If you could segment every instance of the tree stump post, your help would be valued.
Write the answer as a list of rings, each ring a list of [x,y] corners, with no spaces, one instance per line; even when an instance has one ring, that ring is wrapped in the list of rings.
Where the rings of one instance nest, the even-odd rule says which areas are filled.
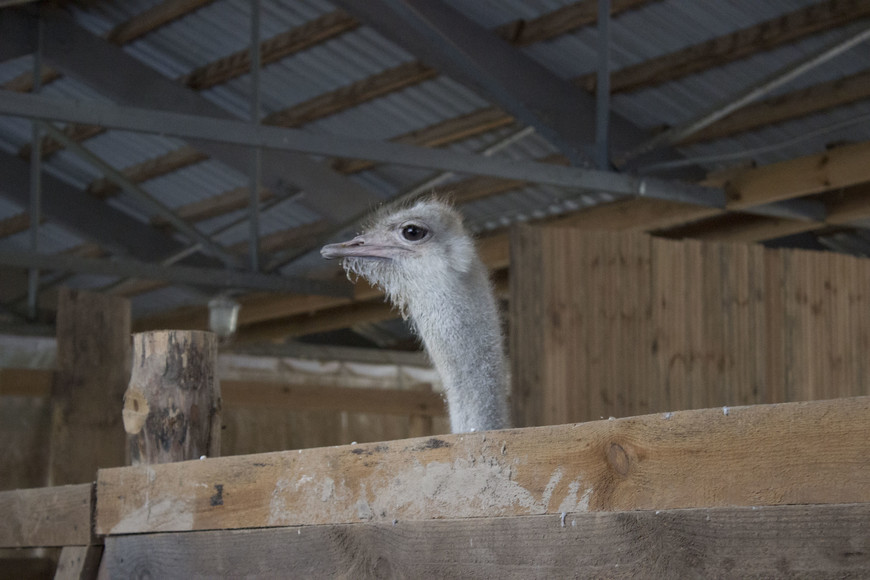
[[[128,440],[131,465],[173,462],[199,458],[204,455],[212,458],[220,455],[221,403],[219,383],[215,374],[217,355],[217,336],[211,332],[167,330],[133,334],[133,362],[131,379],[124,398],[123,421]]]

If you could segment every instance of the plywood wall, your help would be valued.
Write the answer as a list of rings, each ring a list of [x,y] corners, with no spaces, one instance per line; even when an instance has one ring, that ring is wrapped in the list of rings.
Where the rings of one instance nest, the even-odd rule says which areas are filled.
[[[639,234],[591,232],[565,228],[523,227],[514,232],[511,250],[511,348],[514,387],[513,404],[517,426],[552,424],[717,406],[825,399],[870,393],[870,260],[829,253],[764,248],[760,246],[665,240]]]

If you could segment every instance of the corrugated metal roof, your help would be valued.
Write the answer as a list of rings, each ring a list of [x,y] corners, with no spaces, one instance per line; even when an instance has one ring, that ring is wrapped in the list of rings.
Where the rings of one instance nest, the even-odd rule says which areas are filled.
[[[813,4],[818,0],[733,0],[715,3],[686,0],[663,0],[620,15],[612,23],[611,63],[615,70],[753,25]],[[268,65],[261,72],[262,115],[269,115],[415,59],[413,55],[364,26]],[[704,72],[612,98],[614,110],[646,130],[683,122],[848,33],[840,30],[817,35]],[[443,75],[309,123],[304,130],[378,140],[392,138],[489,106],[484,98]],[[217,0],[123,47],[126,52],[173,79],[223,57],[248,48],[250,41],[248,0]],[[693,158],[748,151],[757,162],[767,163],[820,151],[826,144],[843,140],[870,140],[870,123],[846,123],[870,114],[870,102],[863,102],[713,142],[684,147],[680,151]],[[480,232],[611,200],[610,194],[531,185],[464,204],[462,208],[473,231]],[[172,209],[208,199],[248,185],[248,176],[211,159],[142,183],[142,188]],[[592,26],[521,49],[562,78],[572,79],[597,67],[597,30]],[[183,140],[110,130],[84,143],[87,148],[118,169],[130,167],[184,146]],[[453,7],[489,29],[520,18],[531,19],[570,4],[572,0],[506,0],[498,3],[445,0]],[[263,3],[261,39],[267,39],[334,11],[336,7],[321,0],[272,0]],[[405,192],[438,171],[383,165],[348,177],[383,199]],[[99,2],[88,8],[70,7],[77,22],[100,36],[161,0],[134,0],[126,2]],[[870,46],[865,43],[776,91],[776,95],[868,69]],[[244,75],[202,92],[204,96],[240,119],[250,116],[250,75]],[[261,233],[265,235],[316,222],[324,217],[288,199],[261,215]],[[45,161],[45,171],[75,186],[85,187],[101,173],[69,151],[58,152]],[[196,224],[203,232],[216,232],[219,243],[231,245],[248,239],[247,222],[225,227],[246,217],[243,209]],[[167,288],[134,298],[134,309],[140,313],[203,299],[198,293]],[[66,99],[107,102],[99,91],[64,76],[43,88],[45,95]],[[505,147],[497,156],[514,160],[539,159],[557,150],[536,134]],[[0,117],[0,149],[14,153],[31,140],[29,121]],[[505,127],[448,146],[452,151],[476,153],[510,135],[515,128]],[[50,223],[39,234],[44,251],[64,251],[83,241]],[[153,216],[123,191],[107,203],[146,223]],[[0,84],[30,70],[33,59],[26,57],[0,63]],[[0,203],[0,220],[24,211],[14,204]],[[25,243],[26,233],[0,240],[0,247]],[[700,163],[711,169],[732,163],[730,159]],[[75,277],[73,284],[98,283],[95,277]],[[773,144],[786,144],[777,150],[755,151]],[[843,124],[829,133],[824,129]]]

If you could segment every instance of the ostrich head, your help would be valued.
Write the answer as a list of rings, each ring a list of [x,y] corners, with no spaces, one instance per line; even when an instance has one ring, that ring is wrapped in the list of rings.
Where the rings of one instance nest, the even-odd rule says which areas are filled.
[[[479,264],[471,238],[465,230],[460,214],[447,203],[433,198],[428,198],[399,209],[387,207],[372,218],[364,228],[363,233],[346,242],[327,245],[320,251],[326,259],[343,258],[343,265],[348,274],[360,276],[384,290],[388,297],[406,316],[408,304],[436,287],[444,299],[451,299],[450,292],[440,281],[453,280],[467,275]]]

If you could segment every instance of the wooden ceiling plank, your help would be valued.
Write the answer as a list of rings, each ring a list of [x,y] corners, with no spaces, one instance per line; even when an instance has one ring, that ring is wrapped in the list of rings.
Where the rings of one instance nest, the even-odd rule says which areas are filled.
[[[461,116],[451,118],[446,120],[402,135],[390,140],[399,143],[419,146],[438,147],[464,140],[514,123],[514,118],[496,107],[486,107]],[[378,164],[367,160],[341,159],[336,159],[331,162],[334,169],[344,174],[351,174],[370,169]]]
[[[27,212],[23,212],[1,220],[0,221],[0,238],[14,235],[28,230],[30,226],[30,214]]]
[[[245,187],[238,187],[220,194],[216,196],[194,202],[178,207],[174,211],[178,217],[188,222],[196,222],[205,220],[247,207],[250,202],[249,189]],[[274,194],[270,190],[262,189],[260,195],[261,203],[273,198]],[[168,227],[168,222],[158,216],[153,218],[151,224],[159,227]]]
[[[97,126],[88,125],[68,124],[61,129],[65,135],[76,142],[81,142],[100,135],[107,130]],[[41,153],[43,159],[65,148],[60,142],[50,137],[44,136],[41,142]],[[31,144],[29,143],[19,149],[18,155],[23,159],[30,160]]]
[[[279,34],[262,42],[260,51],[262,66],[275,62],[357,28],[360,23],[341,10],[336,10],[300,26]],[[246,74],[250,71],[250,50],[244,49],[228,56],[199,67],[181,78],[181,82],[196,90],[204,90]]]
[[[771,217],[736,213],[731,213],[663,230],[654,231],[656,235],[673,239],[689,239],[708,241],[744,243],[755,243],[813,230],[825,225],[817,222],[802,221]]]
[[[385,95],[418,84],[436,77],[438,72],[416,61],[411,61],[366,78],[270,115],[263,120],[264,124],[274,125],[292,128],[329,116]]]
[[[28,71],[21,74],[1,84],[0,88],[11,91],[22,93],[32,92],[33,88],[33,73]],[[48,66],[43,66],[41,73],[41,83],[43,86],[55,81],[61,76],[58,71]]]
[[[686,145],[729,137],[736,134],[803,117],[870,98],[870,71],[865,71],[850,76],[819,84],[749,105],[714,123],[681,141],[677,145]]]
[[[670,53],[629,66],[614,72],[610,80],[612,93],[618,93],[633,91],[658,85],[757,54],[817,33],[843,26],[870,15],[870,3],[863,0],[827,0],[795,11],[777,18]],[[596,83],[595,74],[588,74],[577,79],[578,83],[589,91],[594,91]]]
[[[215,0],[167,0],[150,8],[128,20],[116,26],[107,34],[106,39],[111,42],[118,45],[125,45],[146,35],[213,2]]]
[[[827,210],[826,223],[836,225],[842,225],[861,220],[870,219],[870,183],[865,183],[827,195],[824,199]]]
[[[135,183],[142,183],[203,161],[209,158],[206,155],[191,147],[185,146],[165,154],[125,168],[121,171],[129,180]],[[94,196],[103,199],[117,194],[122,190],[116,183],[106,178],[101,178],[91,183],[87,189]]]
[[[530,20],[521,19],[512,21],[504,24],[495,29],[496,34],[515,45],[520,46],[527,46],[539,42],[546,41],[596,23],[598,12],[597,8],[598,0],[582,0],[562,7]],[[641,8],[646,5],[660,0],[611,0],[611,17],[616,16],[624,12]]]

